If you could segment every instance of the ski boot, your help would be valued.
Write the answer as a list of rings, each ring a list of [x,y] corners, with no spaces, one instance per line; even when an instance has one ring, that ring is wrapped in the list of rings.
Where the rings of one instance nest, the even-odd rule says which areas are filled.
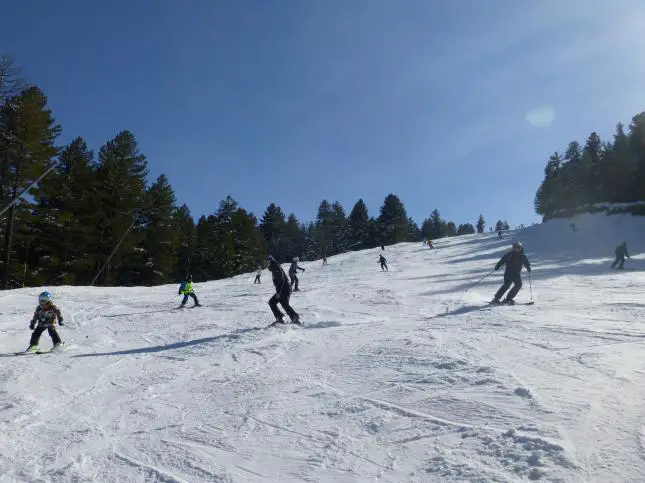
[[[276,319],[273,323],[268,326],[270,327],[275,327],[281,324],[284,325],[285,323],[283,319],[283,317],[278,317],[280,318],[276,318]]]
[[[25,351],[26,353],[30,353],[39,351],[39,346],[37,345],[30,345]]]
[[[513,299],[508,299],[507,297],[502,303],[506,305],[515,305],[515,303]]]
[[[294,316],[296,317],[291,318],[291,323],[294,324],[299,325],[303,325],[301,321],[300,320],[299,316]]]

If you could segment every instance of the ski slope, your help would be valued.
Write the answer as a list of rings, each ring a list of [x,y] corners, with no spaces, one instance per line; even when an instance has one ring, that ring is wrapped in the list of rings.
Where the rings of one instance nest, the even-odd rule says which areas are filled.
[[[494,233],[438,240],[434,252],[419,244],[400,244],[386,249],[390,272],[380,272],[377,249],[329,257],[327,267],[312,261],[300,276],[301,290],[291,298],[307,327],[264,328],[274,320],[266,302],[274,292],[266,270],[260,285],[253,285],[254,274],[194,285],[203,308],[177,310],[176,286],[132,288],[45,287],[52,290],[68,324],[59,331],[68,348],[57,354],[13,356],[28,345],[28,324],[41,288],[0,292],[0,482],[302,482],[514,482],[518,481],[645,482],[645,299],[643,291],[645,260],[640,254],[645,220],[628,216],[587,215],[575,220],[579,231],[573,234],[565,219],[508,233],[502,241]],[[522,241],[534,269],[530,288],[526,274],[517,302],[536,300],[534,306],[485,307],[502,280],[501,270],[470,290],[465,290],[488,272],[514,239]],[[629,242],[632,270],[610,271],[615,244]],[[40,348],[52,345],[45,332]]]

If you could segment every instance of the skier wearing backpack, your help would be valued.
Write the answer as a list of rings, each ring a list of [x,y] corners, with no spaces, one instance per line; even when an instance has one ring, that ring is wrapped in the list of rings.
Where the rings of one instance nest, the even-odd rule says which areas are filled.
[[[289,269],[289,276],[292,289],[295,283],[295,287],[293,291],[299,291],[298,284],[297,270],[305,271],[304,268],[298,266],[299,257],[294,257],[292,261],[291,265]]]
[[[495,266],[495,271],[499,270],[505,264],[504,282],[490,303],[495,304],[505,303],[506,304],[514,304],[514,299],[522,286],[521,272],[522,267],[526,267],[527,272],[531,273],[531,267],[520,242],[514,242],[512,246],[512,250],[504,255]],[[500,299],[509,288],[513,284],[512,288],[504,300],[500,303]]]
[[[40,338],[43,332],[47,330],[53,342],[53,349],[59,348],[63,343],[55,328],[57,324],[60,326],[64,325],[62,316],[60,310],[56,307],[52,301],[52,295],[48,292],[42,292],[39,296],[39,304],[35,311],[29,327],[33,331],[31,337],[29,346],[25,352],[36,352],[39,350],[38,346]]]
[[[291,293],[291,288],[289,280],[286,274],[278,262],[272,255],[268,255],[266,259],[268,263],[268,268],[272,275],[272,279],[276,292],[271,298],[268,303],[276,319],[272,326],[285,323],[283,319],[284,315],[277,306],[279,302],[290,317],[292,323],[300,324],[299,316],[291,306],[289,302]]]

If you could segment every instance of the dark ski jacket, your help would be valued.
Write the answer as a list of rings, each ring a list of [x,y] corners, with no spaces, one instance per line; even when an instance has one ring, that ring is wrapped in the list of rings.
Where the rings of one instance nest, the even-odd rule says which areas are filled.
[[[60,311],[52,302],[44,306],[39,305],[36,309],[31,322],[29,326],[50,327],[55,326],[57,321],[61,326],[63,322],[63,318]]]
[[[284,293],[290,293],[291,289],[290,283],[288,278],[285,272],[276,260],[269,263],[268,268],[272,275],[272,280],[277,293],[281,294]]]
[[[531,270],[530,263],[525,255],[523,250],[519,251],[520,252],[512,251],[508,252],[503,256],[495,266],[496,271],[500,269],[502,265],[506,265],[505,273],[508,274],[519,275],[524,265],[529,273]]]
[[[297,270],[305,271],[305,269],[298,266],[298,262],[294,261],[292,261],[292,262],[289,269],[289,274],[296,274],[297,272]]]
[[[616,257],[618,259],[624,259],[626,255],[628,258],[629,256],[627,249],[627,246],[622,244],[617,247],[615,251]]]
[[[387,260],[381,255],[379,257],[379,263],[384,264],[386,264]]]

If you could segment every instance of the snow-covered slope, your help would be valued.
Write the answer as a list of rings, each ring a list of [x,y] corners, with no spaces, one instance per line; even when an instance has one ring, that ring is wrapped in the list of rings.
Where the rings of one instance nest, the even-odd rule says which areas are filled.
[[[59,331],[69,347],[59,354],[16,356],[12,353],[26,348],[30,332],[27,327],[40,289],[1,292],[0,298],[0,425],[0,481],[283,482],[582,481],[645,481],[645,299],[643,291],[645,261],[638,255],[626,264],[636,270],[610,271],[613,247],[625,239],[636,256],[645,232],[645,219],[600,215],[577,218],[578,233],[571,232],[566,221],[555,221],[508,234],[503,240],[487,234],[438,241],[434,252],[418,244],[402,244],[386,249],[390,272],[380,272],[377,249],[331,257],[328,266],[310,262],[292,301],[307,327],[263,328],[273,320],[266,302],[274,291],[266,271],[261,285],[253,285],[253,274],[195,285],[204,308],[177,310],[176,286],[149,288],[57,288],[53,291],[68,323]],[[517,301],[536,300],[534,306],[484,307],[502,280],[498,271],[467,292],[474,282],[485,276],[515,238],[522,241],[534,266],[531,287],[527,276]],[[51,346],[46,333],[40,346]]]

